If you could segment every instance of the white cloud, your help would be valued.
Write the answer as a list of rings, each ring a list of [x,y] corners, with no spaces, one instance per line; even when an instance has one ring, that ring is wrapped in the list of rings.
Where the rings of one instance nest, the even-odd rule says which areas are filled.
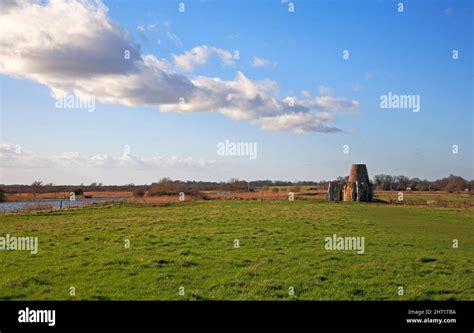
[[[137,29],[139,33],[139,37],[143,40],[141,41],[148,42],[148,39],[145,33],[146,28],[142,25],[138,26],[137,25]]]
[[[359,107],[360,102],[352,100],[352,101],[343,98],[339,98],[331,96],[318,96],[309,101],[304,101],[300,103],[308,108],[322,110],[320,111],[335,112],[345,110],[351,111]]]
[[[169,40],[170,40],[178,47],[182,47],[183,45],[181,39],[175,34],[168,31],[166,34]]]
[[[254,67],[263,67],[274,66],[275,64],[275,63],[266,59],[254,56],[252,59],[251,64]]]
[[[309,132],[313,131],[331,133],[340,131],[340,129],[325,125],[325,121],[333,117],[328,113],[320,113],[316,114],[308,113],[294,113],[292,114],[284,114],[280,116],[272,117],[264,117],[256,121],[265,129],[271,131],[280,131],[291,130],[297,133]]]
[[[142,157],[125,154],[118,156],[113,156],[105,154],[101,154],[89,156],[81,154],[77,152],[65,152],[59,155],[45,156],[35,155],[31,151],[22,149],[18,152],[15,145],[9,143],[5,143],[0,146],[0,163],[4,169],[25,169],[48,168],[65,168],[73,166],[76,168],[119,168],[142,169],[176,168],[201,167],[205,167],[219,163],[215,160],[196,159],[191,157],[165,156],[160,156]]]
[[[2,74],[34,80],[48,86],[55,98],[72,93],[78,96],[95,96],[96,102],[119,104],[130,106],[153,106],[168,112],[196,112],[203,111],[218,112],[233,119],[246,120],[267,130],[287,130],[299,133],[309,131],[332,132],[339,130],[327,124],[338,111],[357,108],[358,102],[332,96],[322,96],[309,100],[292,99],[288,97],[281,99],[276,97],[277,83],[271,80],[253,81],[238,71],[234,80],[223,80],[219,78],[203,76],[193,77],[188,75],[195,67],[205,64],[211,56],[216,55],[226,66],[235,62],[231,53],[216,47],[201,45],[179,55],[172,54],[172,62],[152,55],[141,54],[139,45],[133,42],[129,33],[107,17],[107,7],[100,2],[56,0],[44,5],[22,1],[8,7],[0,13],[0,30],[2,34],[0,41],[0,65]],[[126,52],[130,52],[130,60],[123,57]],[[97,159],[110,161],[110,157]]]
[[[147,24],[147,29],[150,31],[156,31],[157,29],[158,22],[157,24],[156,22],[154,23]]]
[[[0,145],[0,165],[4,168],[10,168],[14,169],[19,168],[49,168],[53,166],[50,160],[33,155],[31,151],[25,149],[17,145],[12,144],[8,143],[3,143],[5,144]]]
[[[178,55],[173,54],[173,57],[176,67],[181,70],[190,72],[194,70],[195,67],[205,64],[212,55],[217,55],[220,59],[224,65],[229,65],[235,63],[231,53],[228,51],[214,47],[210,47],[205,45],[200,45],[202,46],[197,46],[190,50],[182,54]]]

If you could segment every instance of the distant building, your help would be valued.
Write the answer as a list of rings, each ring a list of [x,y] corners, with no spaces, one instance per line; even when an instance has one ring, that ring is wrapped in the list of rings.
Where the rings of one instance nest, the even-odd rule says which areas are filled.
[[[366,165],[364,164],[352,164],[347,183],[343,183],[337,181],[329,183],[327,198],[330,201],[348,201],[369,202],[373,201],[373,186],[370,182]]]

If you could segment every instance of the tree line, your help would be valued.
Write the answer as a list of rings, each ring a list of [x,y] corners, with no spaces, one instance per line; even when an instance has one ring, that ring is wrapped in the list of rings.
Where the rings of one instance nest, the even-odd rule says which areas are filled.
[[[247,181],[234,178],[226,182],[186,181],[175,180],[165,177],[151,184],[137,185],[133,184],[119,185],[105,185],[95,182],[88,185],[55,185],[51,183],[44,183],[41,181],[36,181],[29,185],[0,185],[0,201],[5,198],[5,193],[29,193],[74,192],[78,194],[86,192],[100,192],[129,191],[134,192],[138,196],[145,192],[149,195],[158,195],[175,194],[181,192],[189,194],[194,194],[203,191],[213,190],[222,191],[238,191],[253,190],[257,188],[266,188],[274,186],[290,186],[294,187],[303,186],[312,186],[316,189],[326,189],[330,181],[300,181],[296,182],[288,181],[260,180],[247,182]],[[467,180],[459,176],[451,175],[444,178],[431,181],[425,179],[411,178],[402,175],[398,176],[380,174],[373,177],[372,182],[377,190],[386,190],[439,191],[458,192],[468,190],[474,190],[474,180]],[[342,182],[346,182],[349,177],[339,177],[335,180]]]
[[[450,176],[432,181],[426,180],[422,180],[418,178],[409,178],[405,176],[395,176],[380,174],[373,177],[373,182],[377,189],[382,190],[401,190],[424,191],[441,191],[456,192],[474,189],[474,180],[469,181],[459,176],[451,175]]]

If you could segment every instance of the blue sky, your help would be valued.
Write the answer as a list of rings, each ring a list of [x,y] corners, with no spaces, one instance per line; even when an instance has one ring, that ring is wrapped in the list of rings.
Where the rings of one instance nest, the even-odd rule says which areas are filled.
[[[79,109],[57,109],[51,92],[60,76],[55,73],[54,80],[43,71],[33,72],[37,68],[26,52],[24,61],[31,61],[22,72],[4,71],[0,77],[3,157],[10,161],[3,163],[0,183],[30,183],[36,179],[57,183],[149,183],[165,176],[183,180],[274,179],[297,180],[324,180],[347,174],[352,163],[366,163],[370,175],[382,173],[432,179],[454,174],[473,179],[473,125],[472,46],[473,40],[472,1],[404,1],[404,12],[397,12],[397,1],[294,1],[296,11],[288,13],[288,4],[277,1],[185,1],[185,13],[178,12],[178,1],[105,1],[108,19],[129,32],[140,53],[173,62],[173,54],[180,55],[197,46],[205,45],[230,52],[239,51],[240,58],[229,65],[223,63],[215,53],[192,72],[180,73],[191,80],[201,76],[233,81],[239,71],[252,81],[271,80],[278,84],[271,92],[278,101],[293,95],[303,100],[302,90],[312,97],[328,95],[348,101],[357,101],[357,106],[349,110],[333,111],[331,119],[323,124],[339,130],[334,133],[311,130],[296,133],[292,130],[269,130],[262,127],[259,116],[243,120],[215,110],[190,112],[160,112],[160,105],[125,105],[121,102],[103,103],[99,92],[94,113]],[[130,145],[130,155],[142,158],[162,157],[179,159],[171,166],[155,167],[113,162],[99,166],[86,161],[94,156],[122,156],[125,145]],[[389,93],[421,96],[421,110],[416,114],[408,109],[380,109],[380,96]],[[217,156],[216,145],[226,139],[236,142],[255,142],[258,146],[258,156],[254,161],[244,156]],[[58,162],[57,155],[72,151],[79,161]],[[22,156],[10,157],[13,145],[20,145]],[[67,66],[88,62],[87,53]],[[253,57],[266,60],[262,66],[252,66]],[[452,50],[459,50],[459,59],[452,60]],[[185,163],[189,159],[207,161],[200,164]],[[452,154],[452,145],[459,145],[459,154]],[[349,50],[349,59],[343,60],[342,51]],[[349,154],[343,154],[343,145],[349,145]],[[93,86],[95,75],[86,80]],[[85,48],[98,46],[80,44]],[[10,59],[3,56],[4,65]],[[74,74],[67,80],[74,81]]]

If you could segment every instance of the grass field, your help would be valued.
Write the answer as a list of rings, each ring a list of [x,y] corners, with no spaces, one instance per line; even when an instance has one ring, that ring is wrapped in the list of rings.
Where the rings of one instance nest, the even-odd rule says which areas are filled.
[[[138,205],[124,203],[106,207],[0,216],[0,236],[38,236],[39,252],[35,256],[26,251],[0,251],[0,299],[56,300],[69,299],[98,299],[105,300],[128,299],[169,300],[183,299],[276,300],[304,299],[309,300],[444,300],[453,299],[474,300],[474,210],[470,208],[445,208],[373,204],[337,203],[314,200],[242,201],[219,200],[211,201]],[[333,235],[365,237],[365,254],[360,255],[350,251],[329,251],[324,248],[325,238]],[[459,249],[452,248],[453,239],[459,239]],[[404,296],[397,295],[399,285],[404,288]],[[294,287],[295,296],[289,296],[289,287]],[[240,248],[234,248],[234,240],[239,240]],[[75,296],[70,295],[70,287],[75,287]],[[125,240],[130,240],[130,248],[125,248]],[[184,296],[179,294],[179,287],[184,287]]]

